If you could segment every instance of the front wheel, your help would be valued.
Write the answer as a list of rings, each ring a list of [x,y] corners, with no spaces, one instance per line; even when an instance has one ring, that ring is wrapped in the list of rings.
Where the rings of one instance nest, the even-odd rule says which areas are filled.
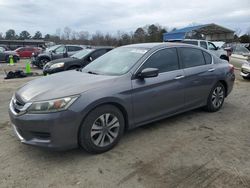
[[[119,109],[112,105],[104,105],[96,108],[88,114],[82,125],[80,129],[79,136],[79,142],[80,146],[84,148],[87,151],[91,153],[102,153],[107,151],[113,148],[119,141],[124,131],[125,124],[123,115]]]
[[[216,84],[211,91],[207,101],[207,105],[205,107],[206,110],[210,112],[215,112],[219,110],[222,106],[224,102],[225,96],[226,95],[225,92],[225,88],[223,84],[219,82],[219,83]]]
[[[44,69],[42,68],[44,67],[46,63],[50,61],[48,58],[43,58],[39,60],[38,66],[40,69]]]

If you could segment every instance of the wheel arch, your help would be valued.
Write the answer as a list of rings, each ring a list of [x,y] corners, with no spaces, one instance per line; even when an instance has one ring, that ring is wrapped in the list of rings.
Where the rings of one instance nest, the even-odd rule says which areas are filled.
[[[119,109],[123,115],[125,123],[125,131],[129,129],[130,128],[129,126],[130,124],[129,119],[129,115],[128,111],[125,106],[120,103],[121,102],[115,101],[111,101],[112,100],[108,101],[105,101],[97,102],[93,104],[88,105],[85,109],[87,109],[85,113],[83,114],[83,118],[80,125],[78,129],[78,135],[79,137],[79,132],[82,125],[89,113],[91,112],[95,109],[101,106],[108,105],[112,105]]]
[[[219,80],[220,83],[224,86],[225,90],[225,97],[227,97],[228,93],[228,87],[226,81],[222,80]]]

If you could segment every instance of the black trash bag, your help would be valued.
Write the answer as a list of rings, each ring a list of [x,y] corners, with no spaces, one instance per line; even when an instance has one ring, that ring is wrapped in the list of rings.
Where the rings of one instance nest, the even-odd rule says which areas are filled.
[[[8,79],[19,78],[23,78],[28,76],[21,70],[15,70],[17,71],[12,72],[14,71],[10,71],[5,75],[7,76],[3,79]]]

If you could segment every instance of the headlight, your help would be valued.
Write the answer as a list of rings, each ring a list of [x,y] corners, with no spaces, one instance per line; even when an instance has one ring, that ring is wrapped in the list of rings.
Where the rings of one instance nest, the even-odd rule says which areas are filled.
[[[56,112],[65,110],[79,97],[77,96],[69,96],[71,97],[59,98],[61,99],[56,99],[45,101],[33,102],[29,108],[26,110],[30,113],[43,113]]]
[[[56,63],[51,65],[50,68],[53,68],[51,69],[55,68],[59,68],[64,66],[64,62],[59,62],[61,63]]]

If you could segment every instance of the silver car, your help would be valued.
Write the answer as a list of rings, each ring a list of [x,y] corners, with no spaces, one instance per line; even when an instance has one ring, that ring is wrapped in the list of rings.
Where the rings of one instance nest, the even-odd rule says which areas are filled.
[[[226,61],[220,59],[206,50],[192,45],[171,43],[148,43],[130,45],[117,48],[100,57],[79,71],[69,71],[41,78],[31,81],[15,92],[9,106],[9,115],[16,134],[23,143],[43,147],[57,149],[68,149],[80,146],[89,152],[96,153],[104,152],[114,147],[118,142],[125,131],[136,127],[196,108],[203,107],[210,112],[218,111],[222,107],[224,100],[232,90],[235,77],[233,67]]]

